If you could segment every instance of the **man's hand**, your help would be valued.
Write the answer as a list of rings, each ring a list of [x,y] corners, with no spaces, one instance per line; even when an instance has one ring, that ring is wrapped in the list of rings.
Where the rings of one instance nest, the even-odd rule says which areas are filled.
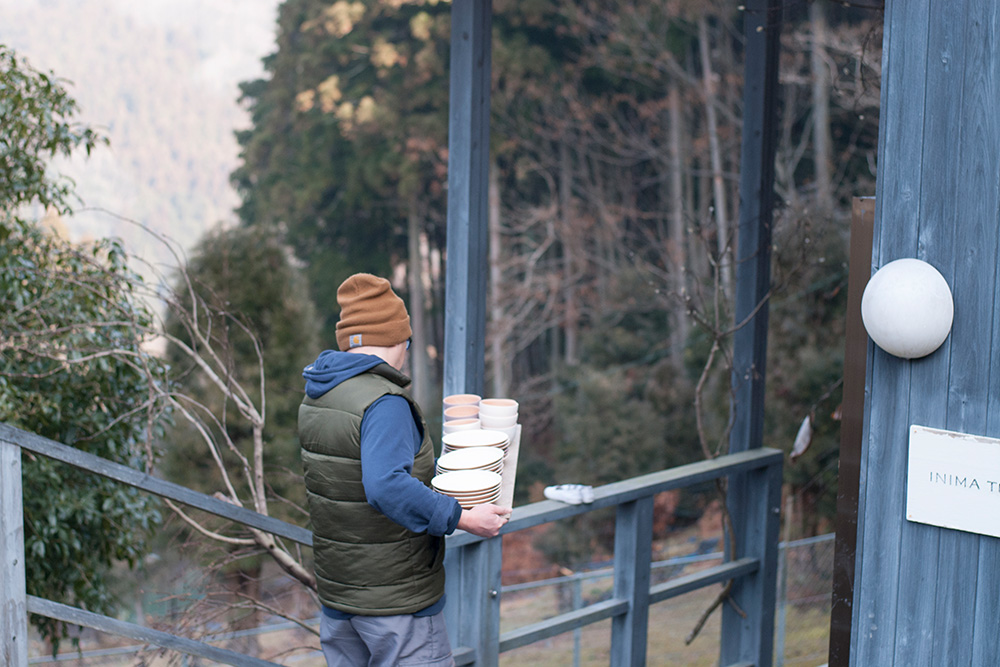
[[[509,519],[512,510],[492,504],[477,505],[471,509],[463,509],[457,528],[484,538],[489,538],[497,536],[501,528]]]

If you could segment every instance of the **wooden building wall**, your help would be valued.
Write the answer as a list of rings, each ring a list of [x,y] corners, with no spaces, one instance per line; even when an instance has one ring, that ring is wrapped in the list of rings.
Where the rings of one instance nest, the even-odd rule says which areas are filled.
[[[914,256],[935,266],[950,284],[956,305],[952,333],[939,350],[922,359],[909,361],[892,357],[869,343],[850,664],[864,667],[896,665],[933,667],[1000,664],[1000,539],[909,522],[905,518],[906,469],[909,425],[914,424],[1000,438],[1000,273],[997,269],[1000,198],[1000,0],[886,0],[875,228],[872,271],[895,259]]]

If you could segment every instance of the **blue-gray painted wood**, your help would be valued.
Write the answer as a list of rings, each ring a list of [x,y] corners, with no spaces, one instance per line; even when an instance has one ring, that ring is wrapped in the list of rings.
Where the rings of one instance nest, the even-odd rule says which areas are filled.
[[[904,446],[909,423],[907,390],[910,380],[909,365],[874,348],[870,361],[871,377],[866,387],[866,429],[862,446],[862,482],[859,510],[858,560],[856,568],[852,642],[858,646],[852,653],[851,665],[892,665],[899,575],[899,558],[903,510],[902,481],[905,475],[904,456],[897,451]],[[882,125],[880,129],[879,178],[876,194],[876,217],[873,268],[898,257],[916,257],[916,235],[919,210],[920,174],[913,169],[921,142],[922,106],[885,106],[886,100],[910,90],[924,91],[927,51],[928,3],[924,0],[912,4],[911,34],[897,35],[887,27],[883,58]],[[869,402],[874,391],[882,398],[877,402]],[[896,434],[895,438],[887,439],[887,434]]]
[[[760,560],[756,558],[746,557],[673,579],[651,587],[649,601],[651,605],[716,583],[721,583],[757,572],[761,566]]]
[[[219,663],[241,667],[278,667],[278,663],[274,663],[213,646],[205,643],[180,637],[164,632],[129,623],[33,596],[28,597],[28,608],[30,612],[72,624],[141,641],[187,654],[205,658]]]
[[[23,514],[21,449],[14,444],[6,441],[0,435],[0,665],[15,667],[26,667],[28,663],[28,639]]]
[[[486,283],[488,260],[488,192],[492,1],[488,0],[454,0],[451,11],[449,138],[446,263],[444,395],[463,392],[482,394],[485,359]]]
[[[961,72],[962,88],[954,145],[969,148],[957,156],[950,146],[941,151],[955,166],[959,188],[952,214],[963,223],[946,227],[948,233],[960,235],[960,243],[946,249],[953,258],[954,278],[948,283],[961,287],[961,325],[952,330],[947,384],[945,394],[949,429],[972,433],[986,433],[991,368],[981,360],[995,316],[992,310],[998,251],[996,215],[1000,201],[997,194],[997,180],[1000,175],[1000,125],[996,112],[1000,84],[997,75],[998,42],[994,31],[998,4],[995,0],[968,0],[964,13],[956,16],[964,28],[964,67]],[[982,582],[978,581],[980,542],[996,538],[942,529],[938,554],[939,563],[954,563],[963,567],[940,567],[937,580],[944,586],[937,595],[935,627],[947,629],[933,644],[931,661],[937,664],[972,664],[974,634],[985,631],[973,623],[979,588],[1000,586],[1000,573]],[[955,11],[953,5],[937,6],[942,0],[935,0],[931,7],[936,17]],[[923,218],[920,226],[934,228],[933,221]],[[938,90],[930,79],[928,92]],[[994,656],[989,664],[998,664],[1000,656]],[[995,616],[992,633],[998,632]],[[932,36],[940,28],[935,24]]]
[[[859,499],[858,558],[852,628],[851,665],[1000,665],[996,618],[1000,602],[1000,539],[905,521],[906,463],[909,427],[911,423],[1000,438],[1000,401],[998,397],[1000,278],[996,269],[1000,247],[1000,122],[995,111],[1000,95],[1000,2],[996,0],[890,0],[886,3],[875,243],[873,270],[900,257],[918,257],[938,268],[952,287],[956,315],[949,340],[927,358],[910,361],[894,358],[871,346],[862,457],[862,493]]]
[[[777,112],[778,66],[783,0],[750,0],[745,3],[744,16],[745,57],[741,148],[739,221],[736,248],[735,324],[740,325],[733,338],[733,422],[728,451],[735,452],[762,446],[768,315],[766,299],[770,289],[771,238]]]
[[[447,603],[445,609],[445,619],[453,646],[471,648],[475,665],[496,665],[499,660],[499,633],[502,541],[499,537],[475,542],[456,548],[448,548],[445,559]]]
[[[904,563],[900,578],[897,607],[906,612],[898,614],[895,635],[894,659],[896,663],[921,667],[932,667],[937,664],[932,651],[927,650],[926,632],[934,626],[935,605],[926,603],[937,596],[927,594],[945,573],[940,570],[939,558],[928,558],[908,565]],[[954,284],[953,240],[954,225],[950,223],[954,213],[948,202],[954,202],[959,168],[952,153],[951,160],[936,178],[921,177],[918,206],[920,224],[913,226],[917,233],[916,256],[934,264],[950,284]],[[962,77],[953,69],[964,50],[964,20],[960,5],[931,0],[931,12],[935,13],[934,29],[928,31],[926,62],[927,90],[937,89],[959,103],[962,97]],[[924,400],[919,394],[910,396],[910,413],[920,415],[920,424],[944,428],[947,424],[948,353],[940,353],[911,363],[911,385],[925,388],[938,395]],[[962,129],[949,115],[925,114],[922,120],[922,139],[926,153],[949,156],[948,146],[958,143]],[[900,537],[900,554],[913,552],[936,553],[941,532],[935,528],[917,525],[905,526]],[[904,243],[912,243],[908,235]]]
[[[22,448],[67,464],[187,505],[264,531],[278,536],[287,538],[306,546],[312,546],[311,531],[192,490],[177,484],[158,479],[135,469],[115,463],[52,440],[0,423],[0,438],[16,444]]]
[[[745,483],[743,497],[729,497],[730,504],[739,503],[743,509],[744,522],[735,524],[735,559],[750,557],[758,558],[761,566],[751,574],[733,580],[731,594],[744,614],[738,613],[729,603],[722,606],[723,632],[720,643],[720,664],[748,661],[761,666],[771,665],[773,656],[782,473],[780,465],[755,470],[743,476]]]
[[[774,168],[777,116],[778,69],[783,0],[751,0],[744,5],[745,57],[741,148],[739,220],[735,254],[736,274],[734,318],[737,329],[733,337],[732,404],[733,421],[729,439],[729,452],[736,452],[762,447],[763,430],[770,278]],[[727,604],[723,613],[720,648],[723,664],[749,652],[746,641],[757,642],[759,637],[743,636],[749,626]],[[729,512],[738,531],[751,520],[741,500],[748,497],[747,477],[738,475],[728,480]],[[733,599],[741,608],[751,600],[743,599],[741,588],[733,587]],[[769,654],[762,665],[772,662]]]
[[[611,507],[665,491],[692,486],[730,475],[762,468],[782,465],[784,453],[769,447],[722,456],[712,460],[702,461],[636,477],[594,488],[594,503],[575,505],[570,505],[554,501],[544,501],[525,506],[514,508],[510,521],[500,531],[504,534],[587,513],[597,509]],[[447,538],[448,549],[483,540],[469,533],[458,532]]]
[[[653,496],[648,496],[639,500],[619,505],[617,511],[615,535],[615,547],[614,598],[629,601],[627,612],[612,619],[611,664],[626,666],[641,667],[646,661],[653,508]]]
[[[531,624],[503,634],[500,639],[500,653],[504,652],[546,639],[610,618],[624,616],[628,611],[630,603],[626,600],[613,598],[552,617],[537,623]]]

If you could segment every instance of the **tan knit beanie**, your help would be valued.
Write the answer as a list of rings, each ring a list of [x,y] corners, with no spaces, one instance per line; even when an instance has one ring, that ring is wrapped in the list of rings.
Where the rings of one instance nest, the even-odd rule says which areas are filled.
[[[366,346],[390,347],[408,340],[412,335],[409,316],[403,300],[394,293],[388,280],[366,273],[358,273],[346,279],[338,289],[337,300],[341,308],[340,319],[336,326],[336,336],[339,349],[343,351],[355,347]]]

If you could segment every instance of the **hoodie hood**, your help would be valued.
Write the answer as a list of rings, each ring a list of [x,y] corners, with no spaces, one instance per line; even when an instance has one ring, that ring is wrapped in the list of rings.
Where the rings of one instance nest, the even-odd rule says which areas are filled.
[[[318,398],[334,387],[347,380],[386,362],[379,357],[372,355],[342,352],[331,350],[324,350],[314,362],[305,368],[302,374],[306,381],[305,386],[306,394],[312,399]]]

